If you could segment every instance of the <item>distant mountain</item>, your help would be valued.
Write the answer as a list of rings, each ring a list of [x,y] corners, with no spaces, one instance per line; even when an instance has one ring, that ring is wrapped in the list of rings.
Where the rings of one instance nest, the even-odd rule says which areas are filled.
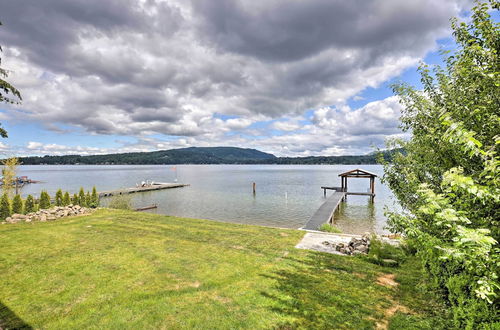
[[[150,152],[144,152],[111,154],[86,156],[76,155],[31,157],[20,158],[22,164],[30,165],[43,164],[226,164],[253,163],[274,160],[276,156],[253,149],[248,149],[232,147],[191,147],[188,148],[165,150]]]
[[[231,147],[191,147],[186,148],[146,152],[127,153],[83,156],[79,155],[51,156],[37,157],[39,156],[20,158],[21,163],[27,165],[38,165],[43,164],[54,165],[77,164],[194,164],[377,164],[377,153],[372,153],[365,155],[343,156],[287,157],[277,157],[271,154],[254,149],[250,149]],[[390,158],[394,152],[392,151],[387,151],[382,153],[386,159]]]

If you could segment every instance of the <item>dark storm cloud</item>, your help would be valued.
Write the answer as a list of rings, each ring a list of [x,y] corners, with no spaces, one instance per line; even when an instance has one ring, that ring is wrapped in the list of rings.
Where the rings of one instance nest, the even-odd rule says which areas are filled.
[[[443,28],[443,21],[449,20],[449,10],[444,6],[431,1],[349,0],[319,0],[297,1],[280,0],[268,1],[244,1],[226,0],[214,1],[192,0],[195,13],[201,17],[199,32],[211,42],[221,49],[275,61],[288,61],[299,60],[313,55],[332,47],[351,48],[360,48],[372,50],[375,55],[378,48],[394,47],[393,50],[407,49],[415,44],[415,40],[432,33],[436,29]]]
[[[155,8],[156,14],[150,15],[134,0],[72,0],[68,1],[54,0],[18,0],[14,1],[2,0],[1,5],[0,19],[7,28],[0,29],[0,37],[3,44],[21,48],[31,61],[51,71],[74,74],[87,74],[91,71],[81,70],[82,63],[74,61],[78,54],[78,49],[73,49],[80,43],[82,38],[89,36],[102,35],[119,38],[123,32],[132,31],[142,34],[155,33],[162,33],[168,36],[180,26],[181,17],[179,13],[165,4],[158,4],[153,1],[147,1],[145,8]],[[111,69],[107,72],[113,72],[112,62],[107,62]]]

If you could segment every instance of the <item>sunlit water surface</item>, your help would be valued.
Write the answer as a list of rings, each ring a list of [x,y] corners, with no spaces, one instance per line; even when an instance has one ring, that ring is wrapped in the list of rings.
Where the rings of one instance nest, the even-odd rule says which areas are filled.
[[[136,208],[156,203],[159,208],[151,212],[184,217],[199,218],[239,223],[291,228],[298,228],[304,225],[310,217],[325,200],[321,186],[340,186],[338,174],[359,167],[379,175],[383,175],[383,167],[376,165],[355,166],[351,165],[178,165],[175,172],[171,166],[129,165],[78,165],[42,166],[20,166],[19,175],[25,175],[42,183],[27,185],[22,190],[22,195],[32,194],[38,196],[41,190],[46,190],[53,196],[56,190],[61,188],[75,194],[81,186],[88,191],[94,186],[100,191],[131,187],[144,180],[153,180],[159,182],[173,182],[177,176],[179,182],[191,184],[189,187],[148,192],[130,195]],[[390,190],[377,180],[375,186],[377,196],[373,204],[366,196],[349,196],[335,216],[335,224],[346,233],[363,233],[367,231],[383,233],[386,222],[384,215],[384,206],[393,204]],[[349,178],[349,191],[366,192],[369,186],[369,180]],[[256,182],[256,195],[252,191],[252,182]]]

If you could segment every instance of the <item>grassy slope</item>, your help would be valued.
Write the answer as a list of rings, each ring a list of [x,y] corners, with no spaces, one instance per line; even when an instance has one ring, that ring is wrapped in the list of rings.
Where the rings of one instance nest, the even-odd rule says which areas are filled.
[[[396,288],[387,288],[376,283],[377,275],[394,271],[353,258],[293,249],[303,232],[171,217],[121,211],[100,210],[91,216],[79,217],[47,223],[0,225],[0,326],[21,326],[23,322],[37,328],[212,328],[341,328],[356,329],[373,328],[376,322],[389,318],[387,312],[396,302],[406,305],[417,314],[397,313],[393,318],[398,328],[411,324],[411,328],[425,328],[441,321],[430,312],[435,306],[416,290],[415,273],[409,266],[398,271],[406,285]]]

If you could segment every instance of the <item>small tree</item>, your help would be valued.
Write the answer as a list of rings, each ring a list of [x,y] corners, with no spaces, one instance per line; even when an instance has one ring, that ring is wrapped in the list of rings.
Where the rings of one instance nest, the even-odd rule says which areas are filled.
[[[10,200],[9,202],[8,194],[6,193],[4,193],[1,198],[0,201],[0,219],[3,220],[4,220],[12,214],[11,211]]]
[[[28,195],[25,202],[25,213],[28,213],[35,212],[36,208],[35,207],[34,199],[32,195]]]
[[[87,191],[86,196],[86,206],[89,207],[90,207],[92,200],[91,202],[91,197],[90,192]]]
[[[63,194],[61,189],[60,189],[58,190],[57,191],[55,197],[55,205],[58,206],[62,206],[63,204]]]
[[[96,190],[95,185],[92,190],[91,201],[89,205],[89,207],[96,208],[99,206],[99,197]]]
[[[83,187],[81,187],[79,192],[78,199],[79,200],[78,205],[85,207],[87,203],[86,202],[86,198],[85,193],[83,189]]]
[[[62,204],[65,206],[69,205],[70,203],[71,205],[71,201],[70,196],[68,192],[65,192],[64,196],[63,197]]]
[[[72,200],[72,204],[75,205],[79,205],[79,198],[77,194],[75,194],[77,193],[73,194]]]
[[[15,214],[23,214],[23,202],[21,196],[18,194],[14,196],[12,203],[12,213]]]
[[[49,194],[45,191],[42,191],[40,197],[39,208],[42,209],[46,209],[50,208],[51,204],[50,202],[50,198]]]
[[[18,158],[12,157],[4,160],[3,163],[2,173],[3,179],[3,190],[9,194],[14,186],[13,184],[16,182],[17,167],[19,166],[19,162]]]

